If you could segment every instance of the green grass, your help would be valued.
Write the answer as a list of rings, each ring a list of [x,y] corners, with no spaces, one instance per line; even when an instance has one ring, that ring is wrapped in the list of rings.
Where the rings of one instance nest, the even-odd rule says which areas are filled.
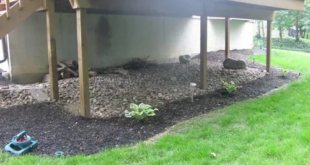
[[[292,70],[303,73],[304,74],[310,74],[310,54],[308,53],[299,52],[282,50],[272,50],[273,54],[271,61],[272,66],[277,66],[283,68]],[[253,60],[253,58],[259,62],[263,64],[267,63],[266,62],[266,56],[264,55],[256,55],[254,56],[250,56],[250,59]]]
[[[132,146],[107,150],[98,154],[89,156],[78,156],[66,158],[58,158],[31,156],[16,157],[5,154],[0,154],[0,164],[4,165],[9,164],[13,165],[36,164],[48,165],[79,164],[88,165],[99,164],[116,165],[121,164],[146,165],[209,165],[227,164],[232,165],[265,165],[295,164],[302,165],[306,165],[310,164],[310,90],[310,78],[309,76],[298,82],[293,83],[286,89],[277,92],[272,95],[250,100],[227,107],[198,117],[189,121],[181,123],[172,128],[170,132],[154,143],[142,143]],[[310,66],[301,60],[295,60],[299,62],[299,65],[289,65],[280,60],[277,63],[274,57],[274,64],[282,65],[292,69],[299,69],[308,70]],[[303,57],[303,54],[289,52],[295,58]],[[216,153],[215,157],[210,153]]]

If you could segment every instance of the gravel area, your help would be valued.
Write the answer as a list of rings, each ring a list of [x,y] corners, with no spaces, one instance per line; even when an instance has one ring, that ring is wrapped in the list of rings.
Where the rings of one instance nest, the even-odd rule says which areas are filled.
[[[204,92],[197,89],[194,103],[188,99],[188,86],[190,82],[199,83],[198,64],[198,58],[187,67],[177,64],[152,65],[142,70],[137,71],[131,70],[128,76],[110,74],[92,78],[91,85],[92,107],[94,116],[105,118],[85,119],[68,112],[68,107],[73,111],[77,110],[74,104],[78,102],[78,79],[60,80],[60,88],[62,99],[57,103],[51,102],[37,103],[29,98],[28,90],[33,88],[45,89],[49,84],[16,85],[8,82],[0,83],[1,106],[0,111],[0,146],[4,146],[11,141],[11,137],[25,129],[34,139],[39,141],[39,147],[32,153],[42,155],[52,155],[59,150],[63,151],[65,155],[88,154],[93,154],[108,148],[131,144],[148,139],[164,131],[176,123],[240,101],[260,96],[298,79],[298,74],[289,72],[286,78],[282,78],[280,70],[273,68],[270,74],[263,73],[264,66],[249,62],[249,69],[237,71],[229,70],[223,70],[221,65],[224,55],[223,51],[208,54],[209,82],[208,91]],[[160,109],[155,116],[144,122],[141,122],[123,117],[123,110],[132,102],[138,102],[151,103]],[[234,81],[242,87],[231,96],[223,95],[219,79],[226,81]],[[232,57],[245,59],[252,52],[248,50],[242,51],[232,51]],[[24,98],[30,99],[28,103],[24,103]],[[21,105],[12,106],[17,103]],[[68,100],[72,103],[67,104]],[[100,109],[96,108],[99,104]]]
[[[200,59],[194,58],[189,65],[185,65],[178,63],[156,65],[152,64],[140,70],[128,70],[128,75],[114,74],[105,74],[90,78],[90,86],[91,108],[93,117],[101,117],[105,118],[110,117],[122,116],[130,103],[146,103],[156,107],[161,107],[167,103],[187,98],[189,98],[190,94],[189,84],[192,82],[199,85],[200,81]],[[217,52],[213,52],[209,54],[210,60],[207,65],[208,67],[208,89],[204,91],[197,88],[194,92],[195,95],[200,95],[223,88],[221,81],[231,82],[241,85],[246,83],[265,76],[267,74],[260,69],[253,67],[249,67],[245,70],[230,70],[224,69],[222,64],[223,56],[221,51]],[[29,93],[29,89],[41,89],[49,96],[49,83],[39,83],[37,84],[25,85],[23,86],[11,84],[10,88],[2,86],[2,91],[0,95],[1,106],[6,107],[13,105],[31,104],[36,102]],[[60,99],[58,103],[63,105],[72,113],[77,114],[79,107],[79,87],[78,78],[72,78],[59,81]],[[248,51],[234,51],[231,56],[237,56],[241,54],[241,58],[245,59]]]
[[[121,116],[130,103],[146,103],[156,107],[161,106],[167,103],[190,97],[189,83],[193,82],[198,84],[200,83],[199,74],[199,60],[195,59],[190,65],[184,66],[178,63],[171,64],[153,65],[142,70],[136,71],[130,71],[128,76],[113,74],[100,75],[90,79],[90,91],[92,115],[95,117],[110,117]],[[238,71],[234,70],[227,70],[223,69],[222,64],[209,62],[208,65],[208,90],[204,91],[197,88],[195,91],[195,95],[199,95],[222,88],[222,84],[221,81],[232,81],[238,84],[243,84],[261,77],[265,76],[265,73],[253,68]],[[78,106],[79,100],[79,92],[78,79],[69,79],[60,81],[60,92],[61,102],[76,105]]]

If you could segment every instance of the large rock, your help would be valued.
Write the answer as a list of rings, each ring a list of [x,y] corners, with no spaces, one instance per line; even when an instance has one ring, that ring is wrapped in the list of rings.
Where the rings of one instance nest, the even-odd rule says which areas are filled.
[[[189,64],[191,60],[191,56],[189,55],[183,55],[179,57],[179,62],[182,64]]]
[[[231,58],[227,58],[223,63],[225,69],[246,69],[247,65],[245,61],[246,60],[238,60]]]

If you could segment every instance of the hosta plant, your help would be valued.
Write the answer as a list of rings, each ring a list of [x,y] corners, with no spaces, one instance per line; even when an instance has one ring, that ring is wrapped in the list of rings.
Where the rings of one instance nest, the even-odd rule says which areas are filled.
[[[285,69],[281,69],[282,71],[282,76],[285,77],[286,77],[288,71]]]
[[[155,108],[154,109],[149,105],[142,103],[138,105],[137,104],[131,103],[130,106],[131,111],[126,110],[125,113],[125,117],[131,118],[133,117],[139,120],[144,120],[148,117],[151,116],[155,116],[155,111],[159,109]]]
[[[234,92],[238,89],[238,85],[237,85],[233,82],[231,81],[230,83],[226,82],[222,82],[225,89],[228,94],[230,94]]]

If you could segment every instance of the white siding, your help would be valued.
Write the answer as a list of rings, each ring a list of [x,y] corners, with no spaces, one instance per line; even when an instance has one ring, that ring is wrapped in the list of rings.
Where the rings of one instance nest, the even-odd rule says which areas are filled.
[[[158,17],[111,15],[88,14],[88,21],[89,49],[89,57],[90,67],[103,67],[119,65],[126,63],[132,58],[142,58],[149,57],[148,60],[156,62],[170,62],[178,58],[179,55],[197,53],[199,52],[200,36],[200,20],[192,18]],[[13,80],[20,83],[27,83],[39,81],[42,75],[48,72],[47,50],[45,16],[45,13],[35,13],[9,34],[10,38],[11,72]],[[77,50],[76,25],[75,14],[66,13],[56,14],[57,32],[57,51],[59,60],[77,59]],[[231,49],[250,49],[253,45],[253,32],[252,23],[234,20],[231,25]],[[224,49],[224,20],[209,20],[208,39],[208,51],[214,51]]]

